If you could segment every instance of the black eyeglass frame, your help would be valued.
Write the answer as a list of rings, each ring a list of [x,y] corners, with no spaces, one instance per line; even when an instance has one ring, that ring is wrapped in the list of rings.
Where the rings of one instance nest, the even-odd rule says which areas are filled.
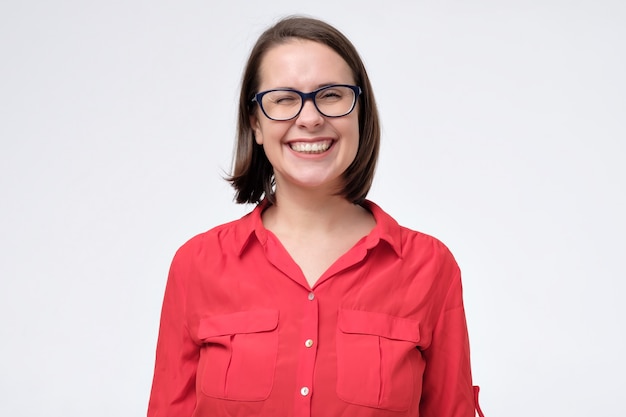
[[[281,88],[268,90],[257,93],[251,100],[252,103],[257,103],[265,116],[270,120],[279,121],[287,121],[296,118],[301,112],[306,101],[310,99],[319,113],[326,117],[333,118],[343,117],[351,113],[356,106],[359,97],[362,93],[361,87],[347,84],[335,84],[324,86],[308,93],[304,93],[295,89],[285,88]],[[297,93],[301,98],[301,106],[294,116],[284,119],[278,119],[270,117],[266,112],[262,104],[262,99],[264,95],[278,91],[283,91]],[[354,99],[352,105],[348,111],[343,114],[334,116],[328,115],[321,111],[316,102],[316,97],[318,93],[327,89],[335,88],[337,87],[346,87],[351,89],[354,93]]]

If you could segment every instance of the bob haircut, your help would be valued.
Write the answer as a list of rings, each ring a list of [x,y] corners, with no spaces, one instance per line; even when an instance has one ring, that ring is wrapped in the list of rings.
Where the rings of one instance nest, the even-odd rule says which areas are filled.
[[[259,68],[266,53],[272,48],[294,39],[308,40],[327,45],[345,60],[352,71],[356,85],[361,86],[362,92],[359,98],[359,147],[355,159],[343,174],[344,188],[337,193],[353,203],[358,204],[364,200],[371,187],[378,157],[381,132],[378,112],[369,78],[362,60],[352,43],[334,27],[322,21],[308,17],[292,16],[281,20],[261,34],[250,54],[243,75],[239,101],[237,136],[233,165],[232,176],[226,178],[236,190],[235,201],[240,204],[249,203],[258,203],[264,198],[271,204],[275,204],[274,188],[275,182],[273,168],[266,156],[262,147],[255,142],[253,129],[250,123],[250,116],[258,107],[252,100],[259,87]]]

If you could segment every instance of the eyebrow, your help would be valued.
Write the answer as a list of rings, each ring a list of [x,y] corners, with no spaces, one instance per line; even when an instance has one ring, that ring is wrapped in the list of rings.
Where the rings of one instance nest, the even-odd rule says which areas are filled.
[[[330,86],[335,85],[353,85],[353,83],[347,82],[327,82],[329,83],[325,83],[319,84],[310,91],[314,91],[321,88]],[[276,87],[268,88],[268,90],[281,89],[286,89],[300,91],[302,91],[294,87],[288,86],[278,86],[280,87]]]

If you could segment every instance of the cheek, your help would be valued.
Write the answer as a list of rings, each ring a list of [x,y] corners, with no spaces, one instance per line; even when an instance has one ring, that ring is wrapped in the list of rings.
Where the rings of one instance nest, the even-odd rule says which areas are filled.
[[[350,119],[345,121],[347,121],[345,128],[345,132],[352,137],[355,138],[357,143],[361,142],[360,141],[360,132],[359,121],[358,117],[353,117]]]
[[[266,121],[253,126],[257,144],[261,145],[278,144],[287,134],[292,125],[287,122],[282,122]]]

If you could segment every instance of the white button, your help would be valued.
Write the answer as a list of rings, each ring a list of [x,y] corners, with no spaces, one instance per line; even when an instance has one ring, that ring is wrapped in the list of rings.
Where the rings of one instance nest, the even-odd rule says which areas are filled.
[[[314,342],[313,341],[312,339],[307,339],[305,342],[305,346],[308,348],[312,347]]]
[[[312,301],[315,297],[314,293],[312,292],[311,291],[308,295],[308,300]]]
[[[302,396],[306,396],[308,395],[310,390],[309,389],[308,387],[302,387],[300,392]]]

